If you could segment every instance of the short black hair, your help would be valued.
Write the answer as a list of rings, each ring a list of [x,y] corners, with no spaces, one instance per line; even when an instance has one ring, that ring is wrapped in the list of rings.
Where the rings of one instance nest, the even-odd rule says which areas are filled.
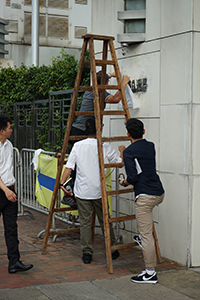
[[[128,132],[133,139],[138,139],[143,137],[143,133],[144,127],[143,123],[139,120],[135,118],[132,118],[128,120],[125,125],[126,125],[126,128]]]
[[[85,131],[87,135],[92,135],[96,134],[96,128],[95,119],[96,118],[92,117],[86,120],[86,131]]]
[[[101,79],[102,71],[98,71],[100,72],[97,72],[96,76],[97,74],[97,84],[100,85],[101,83]],[[108,74],[106,74],[106,84],[108,82],[109,78]]]
[[[11,122],[10,118],[4,115],[0,115],[0,130],[6,130],[6,129],[8,125],[8,121],[11,125],[12,120]]]

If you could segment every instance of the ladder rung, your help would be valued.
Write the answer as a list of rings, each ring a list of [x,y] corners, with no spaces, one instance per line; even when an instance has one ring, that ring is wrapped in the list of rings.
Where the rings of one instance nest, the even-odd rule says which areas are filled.
[[[78,227],[79,228],[74,228],[62,229],[58,229],[52,230],[49,232],[49,236],[60,235],[58,234],[62,235],[60,234],[65,234],[73,232],[80,232],[80,228]]]
[[[107,195],[111,195],[122,194],[133,192],[134,192],[133,188],[128,188],[130,189],[124,188],[126,189],[117,190],[107,191]]]
[[[110,140],[110,142],[115,141],[130,141],[130,138],[127,136],[117,136],[115,137],[102,137],[103,141],[105,141],[109,142]]]
[[[109,223],[119,222],[127,220],[135,219],[136,218],[135,215],[127,215],[125,216],[117,217],[109,218]]]
[[[81,37],[84,39],[89,39],[91,38],[95,40],[106,40],[104,41],[110,40],[114,40],[116,39],[112,36],[97,35],[89,34],[87,34]]]
[[[123,161],[122,163],[112,163],[104,164],[104,167],[107,168],[117,167],[120,168],[124,166],[124,165]]]
[[[121,110],[119,111],[115,110],[117,111],[113,110],[108,110],[106,111],[101,111],[101,115],[123,115],[127,114],[123,111]]]
[[[115,65],[115,62],[112,60],[95,60],[95,62],[96,66],[111,65]],[[90,61],[86,61],[85,60],[84,65],[90,66]]]
[[[82,140],[88,138],[88,136],[84,136],[86,135],[82,136],[69,136],[69,140],[71,141],[75,141]]]
[[[76,116],[94,116],[94,111],[75,111],[74,114]]]
[[[116,137],[102,137],[103,141],[106,142],[104,141],[108,142],[121,141],[128,141],[131,139],[127,136],[120,136]],[[69,140],[81,140],[89,137],[85,135],[81,136],[69,136]]]
[[[125,112],[120,110],[121,111],[116,111],[112,110],[114,111],[101,111],[101,115],[123,115],[127,114]],[[94,116],[94,111],[75,111],[74,114],[76,116]]]
[[[97,85],[98,90],[104,90],[108,89],[115,90],[121,90],[120,86],[118,85]],[[90,86],[79,86],[79,90],[82,91],[92,91],[92,87]]]
[[[69,207],[65,206],[67,207],[55,208],[54,207],[53,212],[60,212],[67,211],[78,210],[71,207]]]
[[[92,90],[92,86],[79,86],[78,90],[83,91],[91,91]]]
[[[112,251],[117,250],[124,249],[136,246],[137,246],[139,245],[135,242],[131,242],[133,243],[120,244],[116,244],[118,245],[111,246],[111,250],[114,250]]]

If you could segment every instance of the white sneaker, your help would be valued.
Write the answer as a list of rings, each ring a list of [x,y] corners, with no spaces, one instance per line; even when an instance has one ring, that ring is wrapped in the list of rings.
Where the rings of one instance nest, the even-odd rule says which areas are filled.
[[[139,234],[136,234],[133,238],[134,241],[137,242],[137,243],[142,249],[142,246],[141,239]]]

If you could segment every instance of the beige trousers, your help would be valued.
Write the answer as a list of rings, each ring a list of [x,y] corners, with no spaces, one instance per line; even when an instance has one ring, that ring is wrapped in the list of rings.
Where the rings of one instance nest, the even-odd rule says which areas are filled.
[[[153,221],[152,212],[154,207],[162,202],[164,198],[164,193],[160,196],[145,195],[141,195],[136,199],[135,206],[135,212],[137,223],[138,230],[141,237],[143,255],[146,269],[147,268],[152,268],[156,266],[156,258],[155,243],[152,231],[152,227]]]

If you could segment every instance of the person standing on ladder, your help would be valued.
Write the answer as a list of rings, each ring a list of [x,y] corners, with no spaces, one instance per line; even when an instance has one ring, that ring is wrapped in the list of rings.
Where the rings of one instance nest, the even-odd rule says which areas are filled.
[[[155,245],[152,226],[153,222],[152,212],[154,207],[162,202],[164,198],[164,190],[161,182],[156,172],[155,147],[153,143],[142,138],[145,131],[143,123],[139,120],[131,117],[126,123],[127,134],[131,139],[131,145],[126,148],[123,145],[119,147],[123,152],[123,156],[127,179],[122,179],[120,182],[121,185],[126,187],[130,184],[134,185],[135,199],[135,212],[138,230],[141,237],[141,243],[146,270],[139,275],[131,277],[131,281],[137,283],[157,283],[157,275],[155,271],[156,261],[156,256]]]
[[[98,151],[96,133],[95,118],[90,117],[86,122],[86,130],[89,136],[88,138],[75,143],[70,154],[61,180],[60,187],[67,195],[69,193],[64,187],[63,185],[76,165],[76,176],[74,188],[74,193],[76,197],[77,201],[80,224],[81,245],[83,254],[82,259],[85,264],[89,264],[91,262],[93,253],[92,240],[92,221],[93,209],[96,213],[102,230],[104,233],[103,215],[102,210],[101,187],[99,169]],[[104,163],[122,163],[122,158],[118,156],[114,149],[107,143],[103,143],[103,147]],[[115,245],[115,236],[112,228],[112,224],[110,224],[111,245]],[[112,254],[112,259],[118,258],[119,254],[118,250],[115,250]]]
[[[72,125],[72,126],[70,134],[72,136],[84,135],[87,133],[85,132],[86,126],[86,120],[91,117],[85,116],[78,116],[76,120]],[[83,99],[81,104],[80,111],[94,111],[94,101],[93,92],[91,91],[86,91],[83,96]],[[105,89],[104,104],[104,110],[106,106],[106,103],[119,103],[122,98],[121,93],[122,92],[118,91],[113,95],[109,94]],[[126,86],[130,79],[130,77],[126,75],[123,75],[123,82],[124,90]],[[106,84],[107,86],[109,80],[111,77],[115,77],[115,72],[109,74],[106,74]],[[96,73],[97,77],[97,84],[100,85],[101,83],[101,71],[100,71]],[[73,144],[73,141],[69,143]],[[100,96],[100,91],[99,93],[99,98]]]
[[[17,223],[18,203],[14,185],[15,183],[15,179],[13,175],[13,148],[12,144],[8,139],[12,135],[11,121],[9,118],[3,115],[0,115],[0,216],[2,212],[4,227],[6,244],[7,246],[7,254],[9,261],[8,272],[11,273],[26,271],[32,268],[33,264],[25,265],[20,261],[20,255],[18,247],[19,241],[18,242]]]

